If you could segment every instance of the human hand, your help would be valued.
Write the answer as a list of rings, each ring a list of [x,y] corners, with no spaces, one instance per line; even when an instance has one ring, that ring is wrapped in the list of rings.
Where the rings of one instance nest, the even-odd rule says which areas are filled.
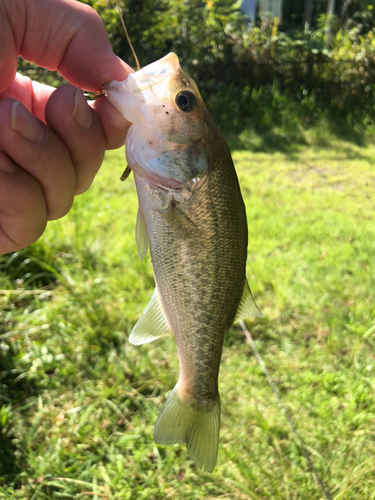
[[[91,108],[78,88],[66,86],[55,89],[38,83],[16,73],[17,55],[50,70],[56,70],[74,86],[93,92],[99,92],[103,85],[112,80],[124,80],[132,70],[113,54],[104,26],[95,11],[89,7],[73,0],[0,0],[0,128],[0,254],[17,250],[34,242],[44,231],[47,221],[62,217],[69,211],[75,195],[83,193],[90,185],[102,162],[105,150],[119,147],[123,144],[129,124],[117,110],[104,98],[97,99]]]

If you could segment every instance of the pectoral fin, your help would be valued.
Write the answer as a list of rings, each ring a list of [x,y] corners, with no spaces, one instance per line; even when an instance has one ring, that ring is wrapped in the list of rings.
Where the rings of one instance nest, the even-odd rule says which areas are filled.
[[[253,297],[248,283],[245,278],[245,282],[242,296],[234,322],[240,321],[249,317],[263,317],[262,313],[260,312],[255,302]]]
[[[138,254],[141,260],[143,260],[147,253],[149,245],[149,242],[147,232],[146,222],[142,212],[139,208],[138,210],[136,224],[135,237],[137,246]]]
[[[129,340],[132,344],[137,345],[151,342],[162,336],[172,333],[168,325],[157,294],[157,290],[156,287],[150,301],[143,313],[130,334]]]

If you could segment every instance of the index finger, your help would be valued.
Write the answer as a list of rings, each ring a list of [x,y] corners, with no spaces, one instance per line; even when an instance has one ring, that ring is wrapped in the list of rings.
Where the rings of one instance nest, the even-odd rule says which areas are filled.
[[[104,26],[99,16],[91,7],[74,0],[14,0],[10,2],[6,0],[0,0],[0,19],[0,45],[8,50],[0,52],[0,69],[5,68],[0,84],[0,93],[8,87],[14,78],[16,56],[20,55],[25,59],[50,70],[56,70],[67,80],[75,86],[94,92],[100,91],[103,85],[112,80],[124,80],[132,70],[129,66],[114,55]]]

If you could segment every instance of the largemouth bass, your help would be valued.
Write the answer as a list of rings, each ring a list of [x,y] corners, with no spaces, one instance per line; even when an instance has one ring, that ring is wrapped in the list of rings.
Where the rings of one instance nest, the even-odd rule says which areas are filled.
[[[156,286],[150,302],[130,335],[130,342],[137,344],[150,342],[168,333],[174,333],[177,346],[180,366],[180,378],[169,395],[155,425],[154,440],[156,444],[186,443],[188,452],[198,467],[212,472],[216,464],[219,440],[220,408],[218,377],[225,333],[235,321],[261,315],[254,302],[245,274],[247,251],[247,225],[245,209],[237,177],[228,147],[205,107],[195,82],[181,70],[177,56],[172,53],[131,75],[123,82],[111,82],[106,88],[106,94],[111,103],[132,123],[126,141],[126,159],[135,179],[139,203],[136,227],[136,239],[139,255],[142,260],[150,247]]]

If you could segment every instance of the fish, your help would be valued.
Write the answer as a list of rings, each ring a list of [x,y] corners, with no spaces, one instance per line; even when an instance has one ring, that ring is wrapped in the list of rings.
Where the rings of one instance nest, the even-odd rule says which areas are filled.
[[[132,74],[123,82],[113,81],[105,87],[105,95],[131,124],[125,143],[127,166],[124,176],[133,171],[139,203],[136,224],[135,236],[139,256],[142,260],[150,249],[156,287],[149,303],[130,334],[129,341],[136,345],[150,342],[170,333],[174,335],[178,352],[180,372],[178,382],[168,396],[156,422],[153,436],[156,444],[186,443],[187,452],[198,467],[212,473],[216,464],[219,444],[220,402],[218,379],[225,334],[236,321],[261,314],[255,303],[245,275],[248,239],[247,218],[238,180],[228,146],[205,106],[196,84],[181,68],[178,57],[172,52]]]

